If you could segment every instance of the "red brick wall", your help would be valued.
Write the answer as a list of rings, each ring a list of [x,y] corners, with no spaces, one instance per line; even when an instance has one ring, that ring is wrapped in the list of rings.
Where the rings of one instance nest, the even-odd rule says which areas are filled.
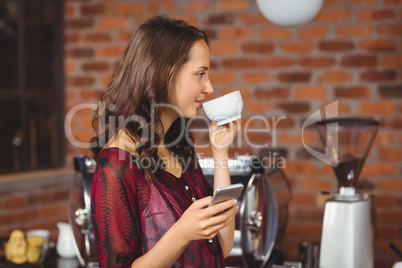
[[[8,238],[12,230],[19,229],[25,231],[33,229],[48,229],[51,233],[51,240],[56,241],[58,233],[56,223],[59,222],[68,222],[68,200],[70,185],[74,174],[72,170],[60,170],[57,172],[43,172],[31,173],[23,178],[16,178],[0,182],[0,238]]]
[[[255,144],[268,144],[286,148],[288,152],[285,171],[293,184],[294,190],[289,226],[285,242],[289,258],[296,258],[298,245],[302,240],[319,241],[325,196],[320,195],[321,190],[336,191],[336,182],[331,168],[307,154],[302,144],[302,126],[305,119],[314,112],[337,99],[340,116],[364,116],[380,120],[381,126],[361,177],[368,192],[377,196],[378,239],[375,245],[376,262],[391,263],[397,259],[387,244],[394,242],[402,249],[402,104],[401,100],[402,94],[402,0],[328,0],[314,21],[306,25],[283,28],[269,23],[258,11],[255,1],[247,0],[182,1],[164,0],[136,1],[66,0],[65,11],[65,68],[66,112],[76,105],[87,102],[96,103],[109,81],[113,66],[139,22],[155,14],[161,13],[185,20],[207,31],[211,40],[211,78],[217,96],[235,89],[241,90],[244,100],[243,126],[254,115],[261,115],[269,119],[285,116],[278,124],[276,133],[248,133],[248,138]],[[72,124],[73,136],[84,143],[91,137],[91,109],[86,109],[75,115]],[[245,144],[245,135],[240,135],[241,146],[232,148],[231,155],[258,152]],[[310,146],[320,147],[319,141],[313,129],[304,133],[305,142]],[[67,162],[71,163],[72,155],[76,153],[88,153],[84,150],[69,144]],[[263,127],[260,121],[253,120],[250,127]],[[198,135],[200,142],[205,141],[205,135]],[[208,149],[197,152],[208,154]]]

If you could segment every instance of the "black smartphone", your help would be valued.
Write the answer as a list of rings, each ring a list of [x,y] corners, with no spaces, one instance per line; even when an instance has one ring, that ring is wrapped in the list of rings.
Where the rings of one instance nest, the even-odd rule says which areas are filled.
[[[214,194],[211,202],[208,207],[210,207],[216,204],[232,199],[238,199],[244,187],[242,183],[239,183],[235,184],[224,186],[217,188],[217,189]]]

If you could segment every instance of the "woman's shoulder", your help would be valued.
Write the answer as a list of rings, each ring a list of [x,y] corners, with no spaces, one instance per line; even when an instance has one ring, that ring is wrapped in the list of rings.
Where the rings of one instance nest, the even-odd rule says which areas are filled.
[[[116,172],[120,170],[125,171],[128,169],[132,171],[137,171],[137,168],[135,164],[135,156],[129,152],[121,148],[115,147],[108,147],[103,149],[99,156],[97,163],[97,167],[101,169],[110,169]]]
[[[136,148],[138,145],[138,139],[129,134],[126,130],[122,129],[121,129],[109,140],[104,148],[104,150],[110,148],[118,148],[122,150],[132,154],[135,155],[137,151]]]
[[[123,184],[127,187],[133,192],[137,190],[137,185],[142,184],[146,181],[144,175],[138,167],[136,161],[133,156],[128,152],[120,148],[112,147],[108,147],[103,150],[100,155],[97,162],[93,176],[92,185],[112,185]]]

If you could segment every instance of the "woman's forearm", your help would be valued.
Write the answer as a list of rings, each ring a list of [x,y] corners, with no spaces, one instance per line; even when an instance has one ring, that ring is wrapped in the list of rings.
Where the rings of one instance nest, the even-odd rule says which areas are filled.
[[[221,229],[218,233],[218,237],[222,250],[224,258],[226,258],[229,254],[233,247],[234,240],[235,222],[234,217],[230,224],[226,227]]]
[[[214,159],[215,164],[214,173],[214,193],[217,188],[221,186],[230,185],[231,183],[230,175],[228,165],[228,156],[215,156]],[[218,232],[218,236],[223,253],[224,257],[226,258],[231,250],[233,246],[235,226],[235,219],[233,216],[233,219],[227,227],[223,228]]]
[[[214,156],[214,193],[218,187],[229,185],[231,184],[230,173],[229,174],[228,161],[229,159],[227,155],[223,156]]]
[[[137,267],[151,267],[149,268],[158,267],[172,267],[173,265],[183,252],[187,246],[189,242],[179,239],[177,235],[176,236],[176,231],[181,231],[176,229],[174,224],[163,236],[155,245],[154,247],[145,254],[140,257],[133,262],[132,268]]]

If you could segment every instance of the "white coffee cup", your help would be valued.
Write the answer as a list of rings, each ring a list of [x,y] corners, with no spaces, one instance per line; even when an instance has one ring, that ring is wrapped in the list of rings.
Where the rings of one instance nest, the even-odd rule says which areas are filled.
[[[48,243],[49,241],[50,231],[43,229],[37,229],[33,230],[29,230],[26,234],[27,237],[34,236],[38,236],[44,238],[45,242]]]
[[[241,118],[241,113],[243,109],[243,102],[242,97],[239,90],[232,92],[224,95],[203,103],[202,106],[204,110],[207,117],[212,121],[216,122],[218,126],[234,121]]]

